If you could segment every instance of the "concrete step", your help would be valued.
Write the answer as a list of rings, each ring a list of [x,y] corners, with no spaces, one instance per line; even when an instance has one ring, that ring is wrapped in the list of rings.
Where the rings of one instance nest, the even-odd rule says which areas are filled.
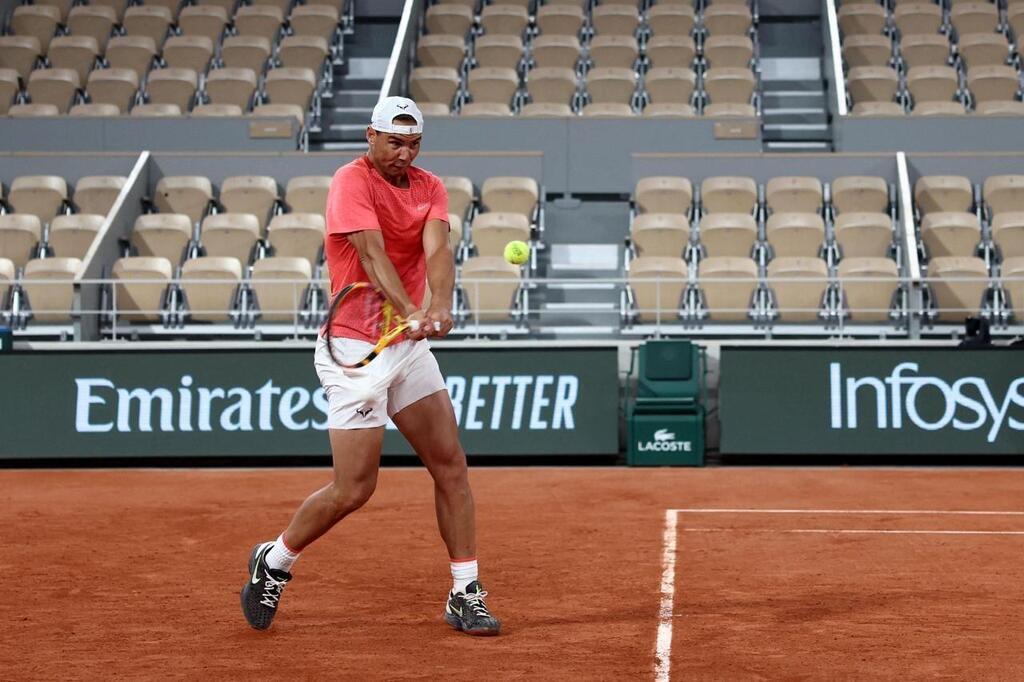
[[[802,141],[776,140],[766,140],[764,144],[765,151],[772,152],[806,152],[810,153],[829,152],[833,151],[831,141],[820,140]]]
[[[379,98],[380,89],[354,89],[336,90],[333,99],[333,104],[338,108],[366,107],[372,109],[376,104]]]
[[[765,123],[762,129],[765,140],[813,141],[830,139],[830,129],[827,123]]]
[[[766,125],[785,124],[823,125],[828,123],[828,116],[826,111],[816,108],[779,108],[769,109],[765,108],[762,115],[763,121]]]
[[[347,71],[347,77],[355,79],[369,79],[382,81],[386,74],[389,61],[387,57],[382,58],[376,57],[351,57],[346,59]]]
[[[762,96],[762,103],[763,109],[796,107],[797,108],[818,108],[824,110],[827,104],[826,93],[821,90],[778,90],[774,91],[763,91]]]
[[[334,107],[332,108],[323,110],[324,123],[328,125],[341,124],[359,124],[368,125],[372,114],[372,107]]]

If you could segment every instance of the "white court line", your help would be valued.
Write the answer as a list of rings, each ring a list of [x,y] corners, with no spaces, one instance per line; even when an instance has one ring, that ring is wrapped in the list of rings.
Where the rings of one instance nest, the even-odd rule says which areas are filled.
[[[676,508],[667,511],[679,513],[736,514],[809,514],[864,515],[868,514],[927,515],[979,515],[1002,516],[1024,516],[1024,511],[964,510],[911,510],[889,509],[874,510],[862,509],[768,509],[746,508]]]
[[[678,515],[675,510],[665,510],[665,527],[663,537],[663,571],[661,581],[661,596],[655,656],[655,682],[669,682],[672,635],[672,623],[674,604],[677,527]]]
[[[703,532],[707,533],[724,532],[788,533],[805,534],[888,534],[953,535],[1024,536],[1024,531],[982,531],[960,530],[922,530],[908,529],[904,530],[890,529],[797,529],[739,528],[694,528],[689,527],[680,529],[683,532]]]

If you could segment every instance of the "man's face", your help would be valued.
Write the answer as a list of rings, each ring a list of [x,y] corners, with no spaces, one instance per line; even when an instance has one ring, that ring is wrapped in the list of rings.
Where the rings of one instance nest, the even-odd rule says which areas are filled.
[[[369,150],[375,163],[389,173],[400,174],[412,164],[419,152],[422,134],[403,135],[379,132],[370,128],[368,132]],[[393,123],[397,125],[415,125],[415,120],[409,117],[402,116],[394,119]]]

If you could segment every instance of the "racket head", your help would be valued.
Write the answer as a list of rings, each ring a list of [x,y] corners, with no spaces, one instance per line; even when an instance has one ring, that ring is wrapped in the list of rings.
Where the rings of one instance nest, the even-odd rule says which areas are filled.
[[[384,348],[397,339],[410,327],[394,310],[393,307],[381,291],[368,282],[356,282],[348,285],[338,292],[331,304],[324,329],[329,355],[336,364],[344,368],[356,368],[364,366],[374,359]],[[373,347],[365,356],[357,358],[341,358],[335,351],[332,341],[334,323],[347,320],[349,326],[366,331],[371,329],[370,336],[376,339]]]

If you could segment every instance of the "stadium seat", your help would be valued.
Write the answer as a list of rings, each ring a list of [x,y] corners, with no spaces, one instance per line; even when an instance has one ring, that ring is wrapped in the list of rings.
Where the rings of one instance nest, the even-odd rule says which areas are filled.
[[[268,101],[275,104],[292,104],[300,107],[304,110],[309,108],[311,99],[316,89],[317,81],[317,76],[312,69],[279,67],[269,71],[265,78],[265,91]]]
[[[946,66],[950,60],[950,46],[946,35],[935,33],[909,35],[904,37],[900,44],[900,58],[908,69],[931,66]]]
[[[0,310],[6,310],[8,306],[7,303],[7,296],[15,279],[15,264],[9,259],[0,257]]]
[[[653,256],[682,257],[690,236],[690,226],[687,217],[680,213],[644,213],[635,218],[630,230],[631,241],[636,246],[640,257]]]
[[[968,87],[978,105],[991,101],[1008,101],[1017,99],[1020,88],[1019,75],[1014,67],[1006,65],[991,65],[975,67],[969,70],[967,77]]]
[[[564,105],[570,105],[578,87],[574,69],[558,67],[542,67],[531,70],[527,77],[527,87],[532,103],[546,103]]]
[[[0,116],[6,115],[9,108],[14,102],[16,96],[20,90],[19,78],[17,72],[12,69],[0,69]]]
[[[574,5],[558,5],[546,4],[537,8],[536,23],[541,35],[559,35],[578,36],[583,26],[584,20],[584,11],[578,2]]]
[[[973,190],[971,181],[967,177],[959,176],[935,176],[921,176],[914,185],[914,199],[918,209],[923,214],[935,212],[965,212],[970,211],[973,201]]]
[[[1019,36],[1024,36],[1024,4],[1010,1],[1007,7],[1007,23],[1012,31],[1013,36],[1019,37],[1016,40],[1020,40]]]
[[[996,31],[999,24],[999,12],[997,6],[992,2],[955,2],[950,10],[949,17],[950,23],[959,35],[975,33],[990,33]]]
[[[53,250],[55,256],[61,258],[69,258],[84,259],[96,236],[99,232],[105,220],[103,215],[81,213],[56,216],[51,223],[47,243]]]
[[[635,3],[631,6],[610,4],[602,4],[593,8],[591,12],[591,25],[598,36],[634,36],[638,30],[640,16]]]
[[[477,215],[472,224],[472,240],[479,256],[488,256],[501,257],[507,243],[515,240],[530,241],[530,222],[528,217],[520,213],[493,211]]]
[[[1016,257],[1005,260],[1002,264],[1001,271],[1002,283],[1004,290],[1008,296],[1008,302],[1017,323],[1024,321],[1024,257]]]
[[[893,294],[898,286],[898,266],[892,259],[877,257],[843,258],[837,269],[838,281],[845,298],[845,308],[852,322],[888,321]]]
[[[92,102],[110,104],[117,106],[121,114],[127,113],[135,99],[139,84],[138,76],[134,70],[109,68],[95,70],[90,74],[87,86],[87,92]]]
[[[56,107],[61,114],[65,114],[73,103],[78,93],[80,86],[77,71],[69,69],[43,68],[32,71],[28,82],[27,91],[33,104],[51,104]]]
[[[976,248],[981,240],[981,228],[978,218],[975,214],[963,212],[933,212],[925,215],[921,222],[921,237],[929,256],[973,256]]]
[[[193,108],[190,116],[204,118],[211,117],[236,117],[244,115],[241,108],[236,105],[230,104],[203,104]]]
[[[155,41],[146,36],[115,36],[110,40],[105,54],[105,58],[110,68],[124,68],[134,70],[141,83],[149,70],[157,53]]]
[[[712,213],[721,212],[735,212],[752,213],[758,200],[757,185],[753,178],[733,176],[706,177],[701,184],[701,198],[704,211]]]
[[[441,178],[447,192],[449,204],[449,211],[454,214],[465,220],[469,209],[474,200],[474,190],[472,182],[469,178],[460,176],[446,176]]]
[[[491,4],[484,7],[480,15],[480,24],[484,31],[485,35],[509,35],[518,37],[522,35],[529,21],[529,14],[526,7],[506,5],[495,5]]]
[[[149,5],[131,6],[126,10],[122,24],[127,34],[151,37],[159,50],[162,46],[173,21],[170,11],[164,7]]]
[[[855,103],[852,110],[852,114],[856,116],[869,117],[903,116],[905,112],[900,104],[891,101],[881,102],[872,102],[859,102]]]
[[[318,77],[329,54],[329,46],[327,40],[319,36],[300,36],[287,36],[278,44],[278,58],[282,67],[294,69],[298,68],[307,69],[314,73],[314,77]]]
[[[413,69],[410,78],[410,95],[415,101],[434,102],[450,105],[460,85],[460,78],[455,69],[439,67],[418,67]]]
[[[308,3],[304,5],[296,5],[289,16],[289,26],[293,35],[320,38],[330,44],[337,29],[339,21],[339,11],[337,5],[315,4]]]
[[[273,177],[251,175],[253,176],[237,176],[226,178],[221,185],[219,201],[229,213],[249,213],[256,217],[259,230],[263,230],[268,220],[269,215],[278,197],[278,190],[276,181]]]
[[[305,291],[312,274],[312,267],[307,259],[299,257],[283,257],[279,256],[260,259],[252,267],[252,285],[260,311],[260,321],[265,322],[298,322],[298,313],[303,309]]]
[[[196,4],[200,6],[210,6],[219,7],[225,10],[227,16],[231,17],[238,3],[238,0],[197,0]]]
[[[68,112],[68,116],[81,117],[113,117],[120,116],[122,113],[119,107],[113,104],[97,103],[84,103],[73,105]]]
[[[957,47],[958,52],[968,68],[983,66],[1000,65],[1006,64],[1011,55],[1011,49],[1004,35],[997,33],[973,33],[959,36]]]
[[[183,4],[182,0],[146,0],[146,4],[149,6],[157,6],[167,8],[171,14],[172,23],[176,24],[178,20],[180,11]]]
[[[109,213],[122,189],[127,182],[127,178],[123,176],[84,176],[76,182],[74,194],[74,204],[79,212],[84,213],[105,216]]]
[[[506,117],[514,115],[509,104],[494,102],[472,102],[463,105],[460,111],[460,115],[464,117]]]
[[[757,116],[757,112],[752,104],[726,102],[710,103],[704,107],[704,115],[709,118],[752,118]]]
[[[463,263],[461,270],[460,287],[465,298],[469,326],[478,321],[487,322],[507,321],[520,284],[521,268],[505,261],[503,257],[480,257],[467,258]]]
[[[190,221],[194,224],[200,221],[205,214],[213,197],[212,186],[208,178],[201,176],[165,176],[158,181],[154,194],[154,204],[161,213],[181,213],[189,217]]]
[[[629,104],[614,102],[590,103],[580,111],[581,116],[589,118],[618,118],[631,117],[636,115]]]
[[[197,72],[187,69],[176,69],[166,68],[152,70],[147,78],[146,93],[150,104],[170,104],[176,106],[180,113],[188,112],[195,97],[198,80]]]
[[[233,258],[244,264],[250,264],[254,246],[260,237],[260,226],[256,216],[249,213],[233,213],[229,212],[209,215],[203,219],[200,239],[205,255],[213,257],[228,257]]]
[[[795,212],[820,213],[823,202],[823,189],[821,181],[817,177],[797,176],[781,176],[770,179],[765,186],[765,197],[768,208],[774,212]]]
[[[771,261],[767,268],[767,284],[774,295],[775,308],[780,320],[784,322],[818,321],[824,293],[828,285],[828,267],[823,260],[813,257],[780,257]]]
[[[285,203],[293,213],[314,213],[323,216],[326,211],[326,201],[331,181],[331,176],[298,176],[290,179],[286,185],[285,196]]]
[[[575,70],[582,50],[579,40],[575,35],[542,35],[535,38],[530,46],[530,53],[536,67],[545,67],[568,68]]]
[[[907,74],[907,87],[914,100],[915,104],[923,102],[947,102],[953,99],[957,92],[959,82],[956,70],[948,66],[916,66],[910,68]]]
[[[233,309],[237,291],[241,284],[242,266],[236,258],[208,256],[190,259],[182,266],[181,279],[181,286],[188,304],[190,320],[215,322],[228,320]]]
[[[27,80],[29,74],[42,54],[42,50],[38,38],[30,35],[5,35],[0,37],[0,69],[13,69],[23,81]]]
[[[655,67],[649,70],[644,77],[644,88],[653,104],[690,104],[696,85],[696,77],[694,71],[687,68]]]
[[[864,66],[884,67],[889,65],[893,55],[891,40],[886,36],[879,34],[864,34],[847,37],[843,42],[842,54],[846,63],[850,68]]]
[[[282,257],[300,257],[312,264],[318,263],[320,250],[324,240],[325,220],[322,213],[300,213],[294,212],[274,216],[267,229],[268,240],[275,256]]]
[[[991,223],[992,239],[999,248],[1003,258],[1024,256],[1024,212],[1007,211],[997,214]]]
[[[137,321],[156,321],[160,319],[165,293],[172,277],[172,264],[164,258],[138,257],[129,257],[117,260],[112,267],[111,276],[115,280],[114,295],[110,305],[114,306],[120,320]]]
[[[644,52],[650,61],[652,67],[663,67],[692,68],[693,63],[696,56],[696,47],[693,38],[688,36],[683,37],[671,36],[654,36],[648,40]]]
[[[653,36],[660,37],[672,36],[677,37],[689,37],[693,32],[696,22],[696,18],[692,6],[683,4],[668,4],[660,3],[647,10],[646,22]]]
[[[284,20],[283,12],[277,7],[269,6],[253,6],[240,6],[233,16],[233,23],[238,35],[263,37],[271,42],[275,42]]]
[[[57,257],[31,260],[25,266],[21,284],[27,295],[33,322],[70,322],[74,295],[73,282],[83,263],[77,258]]]
[[[699,230],[700,242],[710,257],[738,257],[747,258],[751,256],[757,238],[758,226],[752,214],[723,212],[705,215],[701,220]]]
[[[16,6],[10,16],[10,30],[16,35],[35,37],[39,42],[41,52],[46,52],[60,22],[60,11],[55,7],[37,4]]]
[[[745,104],[750,102],[756,83],[753,73],[747,68],[720,67],[708,69],[704,77],[704,89],[712,103],[736,103]]]
[[[758,269],[756,263],[747,257],[711,256],[700,261],[698,268],[698,281],[703,293],[708,318],[712,320],[747,321],[750,312],[752,298],[757,286]]]
[[[587,75],[586,88],[589,99],[592,103],[609,103],[630,104],[635,93],[637,84],[636,76],[631,68],[597,67],[590,70]]]
[[[473,102],[489,102],[500,103],[508,105],[519,86],[519,79],[515,70],[511,68],[490,68],[484,67],[474,69],[469,72],[468,79],[469,92]]]
[[[72,0],[36,0],[34,4],[50,6],[57,8],[59,12],[59,21],[63,24],[66,20],[72,4]]]
[[[228,16],[223,7],[198,5],[190,5],[182,8],[178,21],[178,26],[184,36],[200,36],[208,38],[214,46],[219,44],[228,21]]]
[[[588,49],[588,56],[594,67],[605,68],[634,69],[639,56],[639,49],[636,39],[630,35],[598,35],[591,40]]]
[[[1024,175],[994,175],[987,178],[983,185],[983,192],[984,200],[993,216],[1006,212],[1019,212],[1024,211]]]
[[[167,67],[190,69],[204,75],[208,67],[214,51],[214,46],[210,39],[204,36],[192,35],[183,35],[169,37],[163,47],[162,55]]]
[[[99,46],[96,40],[90,36],[81,36],[67,35],[54,38],[46,55],[51,67],[61,69],[72,69],[78,73],[79,82],[85,82],[89,73],[92,69],[100,52]]]
[[[256,6],[271,6],[279,9],[283,12],[287,12],[288,8],[292,4],[292,0],[251,0],[250,4]],[[325,6],[323,5],[315,5],[318,6]]]
[[[709,37],[704,43],[703,52],[708,65],[713,68],[718,67],[749,68],[753,55],[753,44],[750,38],[746,36],[722,35]]]
[[[130,238],[131,244],[139,256],[164,258],[173,264],[179,264],[184,258],[186,249],[193,235],[193,224],[187,215],[172,213],[141,214],[135,221]]]
[[[839,8],[838,15],[839,27],[845,37],[862,34],[881,34],[886,24],[887,18],[886,11],[882,6],[875,4],[844,4]]]
[[[923,102],[916,104],[911,112],[912,115],[919,116],[957,116],[966,115],[966,110],[963,104],[958,101],[939,101],[937,102]]]
[[[899,83],[899,78],[897,73],[894,69],[886,67],[871,67],[866,66],[850,68],[847,78],[847,83],[850,94],[855,104],[862,102],[889,102],[894,99]]]
[[[687,286],[688,270],[687,263],[680,257],[652,256],[641,256],[632,260],[629,265],[628,281],[637,307],[636,320],[643,323],[654,322],[673,324],[679,323],[680,304],[683,292]]]
[[[67,185],[65,179],[59,176],[43,175],[19,176],[12,183],[7,197],[7,201],[16,213],[33,214],[44,224],[52,220],[57,214],[61,212],[68,197]]]
[[[211,102],[217,104],[233,104],[240,107],[244,113],[249,111],[256,91],[258,79],[256,73],[250,69],[242,68],[224,68],[211,71],[206,78],[205,91]]]
[[[246,68],[258,74],[262,74],[271,53],[271,43],[267,38],[260,36],[232,36],[225,38],[221,46],[221,59],[226,67],[235,69]]]
[[[518,213],[531,218],[539,197],[539,188],[537,183],[533,178],[525,177],[506,177],[491,177],[483,182],[480,196],[482,205],[489,211]]]
[[[51,104],[16,104],[10,106],[6,114],[13,118],[23,118],[54,117],[59,116],[60,112],[56,106]]]
[[[969,257],[945,256],[934,258],[928,263],[928,274],[938,320],[958,322],[969,316],[977,314],[981,307],[983,298],[988,285],[988,268],[981,258]]]
[[[418,105],[422,114],[426,117],[444,117],[448,116],[452,113],[448,104],[444,104],[433,102],[419,102]]]
[[[451,34],[465,36],[474,22],[473,12],[469,7],[443,4],[431,6],[427,10],[425,24],[428,33]]]
[[[134,117],[176,117],[184,115],[181,109],[177,104],[153,103],[135,104],[129,114]]]
[[[912,35],[938,34],[943,21],[943,14],[941,6],[931,2],[921,1],[906,2],[902,1],[895,4],[893,12],[893,20],[903,40]]]
[[[12,262],[16,268],[21,268],[36,255],[36,250],[42,234],[42,225],[40,220],[37,216],[30,214],[19,214],[0,214],[0,258],[6,259]]]
[[[453,213],[449,213],[448,217],[449,229],[449,241],[452,248],[456,251],[463,238],[463,221],[459,216]]]
[[[643,178],[637,182],[634,192],[635,202],[639,213],[649,213],[690,214],[693,194],[692,185],[689,178],[665,176],[654,176]]]
[[[420,37],[417,47],[416,55],[419,66],[448,68],[460,70],[465,55],[465,40],[463,36],[444,34],[428,34]]]
[[[666,103],[651,103],[644,107],[642,114],[646,117],[685,118],[692,117],[696,115],[692,106],[688,104]]]
[[[835,219],[834,229],[836,241],[840,247],[843,258],[854,257],[885,257],[893,241],[893,231],[891,219],[888,214],[877,212],[865,212],[847,211],[839,214]]]
[[[705,28],[711,36],[718,35],[746,35],[751,28],[752,18],[749,8],[743,5],[716,3],[705,9],[702,14],[702,22]]]
[[[303,108],[292,104],[271,104],[257,104],[247,116],[255,118],[263,117],[276,118],[291,118],[295,120],[300,128],[305,124],[306,112]]]
[[[766,237],[776,256],[794,256],[817,257],[820,251],[825,238],[825,228],[823,219],[820,215],[809,213],[784,213],[780,212],[771,214],[766,224]]]
[[[849,212],[887,212],[889,202],[888,191],[888,185],[884,178],[873,176],[843,176],[835,179],[831,184],[831,202],[834,209],[840,213]]]
[[[519,36],[502,34],[492,35],[488,34],[479,37],[475,42],[474,51],[474,58],[477,66],[483,68],[517,69],[523,53],[523,45],[522,40]]]

